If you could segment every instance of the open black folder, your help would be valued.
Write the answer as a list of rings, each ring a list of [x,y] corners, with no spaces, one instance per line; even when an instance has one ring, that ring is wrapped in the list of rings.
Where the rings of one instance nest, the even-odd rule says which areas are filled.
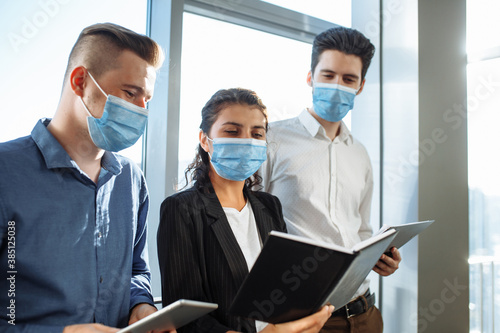
[[[338,309],[349,302],[376,263],[395,237],[397,232],[393,229],[389,229],[358,244],[352,249],[321,242],[317,242],[307,238],[274,231],[270,233],[258,258],[239,290],[229,310],[230,314],[276,324],[298,319],[316,312],[320,307],[329,302]]]

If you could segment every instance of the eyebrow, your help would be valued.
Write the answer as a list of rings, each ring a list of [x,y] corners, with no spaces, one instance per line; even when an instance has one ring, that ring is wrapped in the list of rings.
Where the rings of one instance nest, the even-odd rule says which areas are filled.
[[[223,125],[232,125],[240,127],[243,127],[243,125],[239,123],[229,121],[222,124]],[[263,129],[265,129],[265,127],[261,125],[255,125],[257,126],[253,126],[252,128]]]
[[[336,72],[331,70],[326,69],[322,69],[321,71],[320,69],[320,73],[329,73],[336,74]],[[354,74],[344,74],[344,76],[353,77],[351,78],[359,79],[359,76]]]

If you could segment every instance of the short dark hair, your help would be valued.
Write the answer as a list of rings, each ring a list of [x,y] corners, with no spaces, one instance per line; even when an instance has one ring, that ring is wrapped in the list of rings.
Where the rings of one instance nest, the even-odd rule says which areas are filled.
[[[361,58],[362,66],[361,80],[364,79],[367,71],[375,52],[375,48],[368,38],[358,31],[354,29],[343,27],[336,27],[327,30],[317,35],[314,40],[313,45],[311,59],[311,73],[314,74],[314,71],[319,61],[320,55],[326,50],[337,50],[346,54],[355,55]]]
[[[266,132],[268,125],[267,109],[255,92],[251,90],[240,88],[233,88],[229,89],[221,89],[214,94],[204,106],[201,113],[202,119],[200,126],[200,130],[204,132],[207,136],[218,117],[221,111],[229,106],[238,104],[251,106],[260,110],[264,114],[266,125]],[[186,186],[192,181],[194,181],[194,185],[197,189],[206,188],[210,181],[209,175],[210,167],[210,161],[208,153],[199,144],[197,148],[197,152],[193,161],[188,167],[185,172]],[[249,189],[259,186],[262,180],[256,171],[254,175],[246,179],[245,183]],[[191,181],[188,177],[191,176]]]
[[[116,60],[123,50],[130,50],[156,69],[160,68],[164,59],[164,54],[162,49],[155,41],[150,38],[118,25],[111,23],[99,23],[87,27],[81,32],[69,56],[68,63],[65,75],[65,82],[69,77],[71,71],[76,67],[83,64],[95,77],[98,77],[108,70],[116,67],[117,63]]]

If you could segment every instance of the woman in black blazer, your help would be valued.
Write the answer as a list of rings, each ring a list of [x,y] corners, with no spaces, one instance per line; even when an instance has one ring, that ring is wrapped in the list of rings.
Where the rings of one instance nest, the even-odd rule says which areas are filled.
[[[242,89],[219,90],[207,103],[203,109],[199,136],[200,142],[195,160],[186,171],[186,181],[192,175],[192,187],[167,198],[161,205],[160,224],[157,235],[158,253],[162,282],[162,301],[164,306],[182,298],[217,303],[218,309],[178,330],[178,332],[257,332],[255,321],[229,315],[227,310],[271,230],[286,231],[280,202],[274,195],[250,190],[259,186],[261,178],[255,173],[266,158],[266,146],[267,116],[265,107],[253,91]],[[329,307],[325,307],[317,313],[297,321],[278,325],[268,324],[261,332],[318,332],[333,310]],[[265,323],[258,323],[262,328]]]

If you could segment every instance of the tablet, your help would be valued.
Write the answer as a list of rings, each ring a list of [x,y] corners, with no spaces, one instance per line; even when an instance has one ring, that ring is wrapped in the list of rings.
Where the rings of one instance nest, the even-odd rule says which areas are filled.
[[[118,333],[145,333],[152,330],[164,330],[166,331],[176,329],[183,326],[196,319],[218,308],[218,304],[212,303],[181,299],[148,316],[118,331]]]
[[[435,220],[426,220],[428,221],[413,222],[400,225],[392,226],[384,224],[374,235],[377,235],[383,233],[388,230],[393,229],[397,231],[396,236],[387,249],[385,253],[391,257],[390,250],[393,246],[399,249],[408,242],[421,232],[432,224]]]

